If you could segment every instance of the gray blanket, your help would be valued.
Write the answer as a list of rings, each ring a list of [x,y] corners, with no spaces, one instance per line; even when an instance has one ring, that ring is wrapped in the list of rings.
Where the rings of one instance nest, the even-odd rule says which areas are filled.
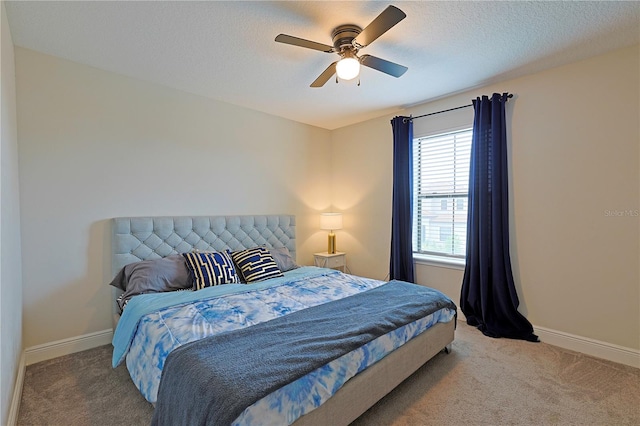
[[[212,336],[177,348],[167,357],[162,374],[152,425],[228,425],[240,415],[244,409],[279,388],[303,376],[325,364],[393,330],[446,307],[456,309],[454,303],[440,292],[418,285],[397,281],[392,281],[377,288],[342,299],[306,309],[243,329]]]

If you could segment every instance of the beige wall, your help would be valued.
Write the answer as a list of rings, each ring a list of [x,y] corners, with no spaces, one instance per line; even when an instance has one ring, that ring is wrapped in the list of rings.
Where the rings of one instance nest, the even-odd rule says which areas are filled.
[[[330,137],[329,131],[135,80],[16,47],[20,180],[24,258],[24,346],[28,347],[111,328],[109,276],[109,218],[120,216],[249,214],[293,214],[297,216],[298,262],[311,265],[313,251],[324,244],[324,234],[318,230],[318,212],[330,206],[328,178]]]
[[[520,310],[537,326],[634,349],[640,349],[640,279],[639,218],[634,214],[640,207],[640,187],[639,162],[640,128],[639,47],[634,46],[580,62],[474,90],[402,111],[402,115],[418,115],[467,104],[477,95],[508,91],[516,96],[509,101],[511,182],[511,250],[515,279],[521,302]],[[390,240],[391,164],[392,134],[388,116],[333,131],[333,201],[337,209],[345,212],[345,228],[336,235],[342,250],[347,251],[350,268],[354,273],[379,278],[387,276]],[[440,289],[458,301],[463,271],[418,264],[417,281]],[[469,108],[451,116],[444,114],[416,121],[416,134],[430,127],[448,129],[473,118]]]
[[[353,273],[384,279],[388,273],[391,184],[391,129],[389,116],[342,128],[331,132],[109,73],[16,47],[22,236],[24,259],[38,259],[24,267],[24,346],[28,347],[110,328],[107,219],[115,216],[144,215],[290,213],[297,214],[299,263],[311,264],[311,253],[325,246],[325,233],[318,230],[318,211],[332,209],[344,212],[344,229],[338,232],[338,249],[347,251],[349,268]],[[517,95],[509,103],[511,122],[511,252],[522,312],[537,326],[636,349],[640,347],[638,218],[610,214],[639,208],[638,46],[570,65],[417,106],[402,113],[417,115],[465,104],[476,95],[507,91]],[[418,282],[439,288],[457,300],[463,271],[419,264],[417,270]],[[471,124],[471,109],[416,121],[416,134]]]
[[[0,172],[0,340],[0,424],[7,424],[22,350],[22,291],[20,223],[18,170],[18,144],[16,114],[16,94],[14,50],[6,14],[4,1],[0,5],[1,13],[1,117]]]

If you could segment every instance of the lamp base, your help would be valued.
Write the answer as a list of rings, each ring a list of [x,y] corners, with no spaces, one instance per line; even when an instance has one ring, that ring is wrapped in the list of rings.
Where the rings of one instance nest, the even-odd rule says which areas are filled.
[[[336,252],[336,239],[335,234],[331,232],[331,233],[328,234],[328,247],[327,252],[330,254],[335,254]]]

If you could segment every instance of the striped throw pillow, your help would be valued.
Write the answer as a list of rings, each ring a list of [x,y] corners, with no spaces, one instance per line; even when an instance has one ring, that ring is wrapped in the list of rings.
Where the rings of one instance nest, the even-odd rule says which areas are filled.
[[[194,290],[199,290],[208,287],[224,284],[239,283],[240,280],[237,274],[232,260],[229,255],[228,251],[224,252],[197,252],[183,253],[186,263],[194,282]]]
[[[283,276],[274,259],[269,250],[264,247],[257,247],[230,253],[231,256],[241,275],[247,283],[262,281],[271,278],[279,277]]]

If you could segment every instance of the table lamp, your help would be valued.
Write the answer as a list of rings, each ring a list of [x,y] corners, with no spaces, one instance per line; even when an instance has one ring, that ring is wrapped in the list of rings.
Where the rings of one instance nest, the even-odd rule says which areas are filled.
[[[336,241],[335,234],[332,232],[335,230],[342,229],[342,213],[322,213],[320,219],[320,228],[324,230],[329,230],[328,239],[328,248],[327,252],[330,254],[336,254]]]

